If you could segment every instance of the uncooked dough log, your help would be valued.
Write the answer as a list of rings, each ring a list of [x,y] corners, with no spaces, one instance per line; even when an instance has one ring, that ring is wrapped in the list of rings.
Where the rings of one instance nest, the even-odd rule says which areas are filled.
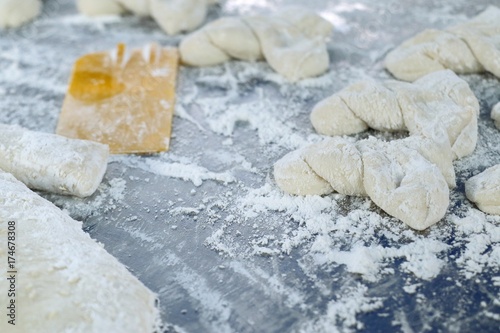
[[[18,27],[19,26],[30,21],[39,15],[42,7],[42,3],[41,0],[0,0],[0,28]]]
[[[449,28],[444,31],[431,29],[426,30],[403,43],[388,54],[385,60],[385,66],[396,78],[408,81],[413,81],[425,75],[438,70],[449,69],[459,74],[464,74],[488,71],[500,78],[500,9],[491,5],[483,12],[469,21]]]
[[[94,193],[101,181],[106,170],[109,151],[108,146],[89,141],[69,139],[58,135],[30,131],[17,126],[0,124],[0,170],[11,173],[19,180],[31,188],[56,193],[73,195],[81,197],[89,196]]]
[[[491,117],[494,121],[497,128],[500,129],[500,103],[497,103],[493,108],[491,113]]]
[[[297,151],[290,153],[276,163],[274,167],[274,176],[279,187],[288,193],[302,195],[321,195],[333,192],[349,195],[367,195],[380,207],[389,214],[401,220],[414,229],[422,230],[432,225],[443,218],[449,204],[449,191],[447,183],[441,171],[413,147],[413,138],[386,143],[372,139],[351,143],[341,138],[332,138]]]
[[[81,229],[81,225],[49,202],[35,194],[9,174],[0,171],[0,237],[4,246],[0,247],[0,260],[3,273],[7,272],[7,234],[10,220],[15,222],[15,230],[16,258],[14,270],[18,271],[15,283],[17,287],[15,301],[17,317],[14,326],[8,324],[6,315],[8,302],[7,295],[10,283],[4,274],[0,280],[0,289],[4,291],[0,299],[5,306],[0,324],[0,332],[24,333],[29,332],[52,333],[52,332],[97,333],[109,332],[114,333],[152,333],[159,327],[159,318],[156,306],[156,295],[150,291],[100,245],[94,241]]]
[[[479,103],[467,83],[449,70],[445,70],[429,74],[416,81],[412,84],[398,81],[388,81],[381,83],[373,81],[361,81],[346,88],[317,104],[311,114],[312,124],[319,133],[332,136],[358,133],[370,127],[382,131],[395,131],[408,130],[411,135],[419,135],[433,140],[439,145],[443,147],[443,154],[451,154],[454,159],[469,155],[475,148],[477,141],[477,118],[479,114]],[[449,147],[447,153],[445,147]]]
[[[327,71],[329,66],[329,57],[325,42],[332,32],[332,25],[327,21],[316,14],[303,8],[291,7],[282,10],[270,16],[258,16],[226,17],[215,21],[186,37],[180,44],[180,51],[182,60],[185,64],[195,66],[209,66],[222,63],[232,58],[241,60],[250,61],[265,59],[273,69],[293,82],[301,79],[319,75]]]
[[[465,184],[466,195],[468,199],[476,204],[481,211],[491,214],[500,215],[500,164],[495,166],[494,166],[487,169],[483,172],[469,179]]]

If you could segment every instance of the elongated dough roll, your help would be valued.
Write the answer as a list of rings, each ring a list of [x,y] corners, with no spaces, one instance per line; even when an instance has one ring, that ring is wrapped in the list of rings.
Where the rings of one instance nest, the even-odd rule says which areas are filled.
[[[500,164],[489,168],[477,175],[469,179],[465,184],[466,195],[468,199],[476,204],[481,211],[491,214],[500,215]]]
[[[11,303],[10,299],[15,299],[16,315],[15,327],[8,323],[11,317],[5,317],[6,308],[0,324],[0,332],[81,333],[151,333],[157,330],[159,322],[159,312],[156,306],[156,295],[149,290],[99,244],[90,238],[81,228],[81,224],[73,220],[66,214],[49,202],[35,194],[9,174],[0,171],[0,238],[4,246],[0,247],[0,260],[3,273],[13,270],[17,272],[14,281],[9,281],[3,276],[0,282],[2,304],[6,306]],[[14,230],[15,234],[10,245],[15,244],[14,254],[8,252],[7,243],[8,231]],[[7,256],[16,258],[13,266],[6,269]],[[7,291],[12,288],[12,282],[15,287],[15,297],[10,296],[7,300]]]
[[[107,167],[107,161],[109,154],[108,146],[89,141],[70,139],[52,134],[30,131],[17,126],[0,124],[0,169],[13,175],[19,180],[31,188],[55,193],[72,195],[83,197],[93,194],[101,182]]]
[[[465,74],[482,72],[486,70],[500,77],[500,30],[500,8],[491,6],[477,16],[463,23],[448,28],[444,31],[432,29],[428,29],[409,39],[393,50],[385,57],[385,66],[396,78],[407,81],[413,81],[432,72],[445,69],[449,69],[458,74]]]

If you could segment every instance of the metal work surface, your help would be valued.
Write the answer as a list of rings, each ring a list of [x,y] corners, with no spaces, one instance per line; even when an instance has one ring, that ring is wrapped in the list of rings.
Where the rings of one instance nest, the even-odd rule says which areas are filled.
[[[83,223],[86,230],[159,297],[162,315],[167,332],[497,332],[500,325],[500,218],[483,214],[464,197],[464,180],[500,162],[500,131],[495,128],[489,114],[493,105],[500,100],[500,81],[489,73],[463,76],[480,100],[479,142],[475,154],[455,162],[458,186],[451,194],[451,206],[444,220],[424,232],[415,232],[380,210],[368,198],[351,198],[336,194],[323,197],[295,197],[282,194],[272,179],[272,166],[283,154],[319,139],[308,119],[312,105],[356,80],[367,78],[390,78],[382,64],[386,52],[425,28],[442,28],[463,21],[485,9],[492,1],[414,1],[228,0],[210,9],[209,21],[225,15],[267,13],[288,4],[302,4],[319,12],[336,26],[328,47],[332,64],[327,75],[293,84],[287,83],[264,63],[233,62],[210,68],[180,68],[171,151],[149,156],[113,156],[100,190],[91,198],[81,199],[40,193]],[[86,53],[111,49],[120,41],[136,48],[150,42],[176,46],[183,36],[167,37],[151,19],[130,16],[90,19],[79,16],[72,0],[49,0],[44,2],[44,13],[37,21],[20,29],[0,32],[0,122],[21,125],[34,130],[54,133],[72,66],[77,58]],[[358,139],[371,135],[389,140],[407,136],[370,131],[354,137]]]

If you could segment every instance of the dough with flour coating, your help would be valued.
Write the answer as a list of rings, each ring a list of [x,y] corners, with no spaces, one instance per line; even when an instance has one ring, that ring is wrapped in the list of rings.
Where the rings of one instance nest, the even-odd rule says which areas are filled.
[[[332,138],[288,154],[274,165],[274,177],[279,187],[287,193],[301,195],[321,195],[336,192],[347,195],[369,196],[377,205],[389,214],[399,219],[416,230],[422,230],[434,224],[443,218],[449,204],[449,191],[447,182],[440,170],[407,142],[403,140],[396,140],[388,143],[372,139],[351,143],[344,138]]]
[[[351,85],[317,104],[311,114],[311,121],[314,127],[319,133],[332,136],[353,134],[361,132],[370,127],[381,131],[409,131],[410,135],[420,135],[432,139],[442,146],[448,145],[454,159],[468,155],[474,150],[477,142],[477,120],[479,113],[479,103],[466,82],[449,70],[444,70],[427,75],[411,84],[406,82],[392,81],[381,82],[369,81],[362,81]]]
[[[174,35],[184,31],[192,31],[201,25],[204,21],[207,14],[209,5],[218,2],[213,0],[77,0],[78,8],[82,13],[89,16],[110,15],[118,15],[126,12],[130,12],[140,16],[151,16],[167,34]]]
[[[0,28],[12,28],[20,26],[32,20],[40,14],[42,6],[41,0],[0,0]]]
[[[81,333],[148,333],[159,332],[159,312],[156,306],[157,300],[156,295],[148,289],[127,270],[125,266],[105,251],[102,246],[90,238],[81,228],[81,224],[73,220],[65,213],[52,204],[31,191],[12,176],[0,171],[0,236],[4,245],[0,249],[0,261],[7,264],[7,241],[8,221],[15,221],[16,240],[15,269],[18,273],[16,277],[16,295],[17,317],[15,326],[8,324],[5,307],[0,326],[0,332],[24,333],[31,332],[50,333],[55,332],[66,333],[70,332]],[[7,292],[10,284],[4,274],[0,282],[0,289],[6,293],[1,298],[7,307]]]
[[[486,213],[500,215],[500,164],[489,168],[477,175],[469,179],[465,184],[465,189],[467,198],[478,206],[479,209]]]
[[[491,117],[494,122],[496,127],[499,129],[500,129],[500,103],[498,103],[492,108]]]
[[[30,131],[15,125],[0,124],[0,170],[11,173],[19,180],[31,188],[55,193],[85,197],[93,194],[101,182],[107,167],[109,152],[108,146],[90,141],[70,139],[52,134]]]
[[[477,16],[463,23],[450,27],[445,30],[428,29],[409,39],[387,54],[385,61],[385,66],[396,78],[407,81],[412,81],[433,72],[445,69],[449,69],[458,74],[467,74],[488,71],[500,78],[500,29],[500,9],[491,5]]]
[[[293,82],[301,79],[320,75],[329,69],[329,57],[326,47],[326,41],[332,30],[332,25],[318,15],[304,8],[291,7],[283,9],[272,15],[264,15],[220,18],[186,37],[180,44],[180,52],[183,63],[194,66],[207,66],[216,65],[232,59],[251,61],[265,59],[274,70]]]

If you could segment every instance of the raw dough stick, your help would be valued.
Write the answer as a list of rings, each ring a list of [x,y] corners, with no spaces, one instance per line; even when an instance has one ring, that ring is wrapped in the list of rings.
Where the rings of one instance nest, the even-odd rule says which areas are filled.
[[[485,171],[469,179],[465,184],[465,189],[467,198],[478,206],[478,208],[484,212],[491,214],[500,215],[500,164],[498,164],[485,170]]]
[[[15,224],[15,243],[16,249],[14,269],[17,273],[15,283],[17,287],[15,301],[17,318],[14,326],[8,324],[5,307],[0,326],[0,332],[81,333],[152,333],[159,327],[159,310],[155,307],[156,295],[149,290],[128,271],[126,267],[105,251],[102,246],[93,240],[81,229],[81,225],[52,204],[34,193],[12,176],[0,171],[0,238],[5,246],[0,247],[0,260],[3,273],[7,271],[7,249],[7,233],[9,225]],[[10,284],[5,275],[0,279],[1,301],[6,307],[10,300],[6,298]]]
[[[429,74],[413,83],[413,84],[395,81],[387,81],[383,83],[372,81],[360,81],[346,88],[317,104],[311,114],[312,124],[319,133],[332,136],[354,134],[364,131],[369,127],[383,131],[395,131],[408,130],[411,135],[419,135],[432,139],[439,145],[443,147],[443,154],[450,154],[454,160],[470,154],[474,151],[477,141],[477,120],[479,113],[479,103],[467,83],[449,70],[445,70]]]
[[[497,128],[500,129],[500,102],[499,102],[492,108],[491,117],[494,121]]]
[[[423,230],[441,220],[445,214],[449,203],[449,190],[446,180],[438,168],[414,148],[416,136],[403,140],[398,140],[387,143],[371,139],[353,143],[341,138],[332,138],[288,154],[274,165],[274,177],[279,187],[288,193],[302,195],[319,195],[328,194],[334,191],[347,195],[367,195],[380,207],[389,214],[401,220],[414,229]]]
[[[19,180],[31,188],[61,194],[66,194],[84,197],[92,195],[100,184],[107,167],[107,162],[109,151],[108,146],[89,141],[70,139],[57,135],[30,131],[14,125],[0,124],[0,169],[13,175]]]
[[[385,60],[385,66],[396,78],[408,81],[413,81],[425,75],[438,70],[449,69],[459,74],[478,73],[486,70],[500,78],[500,9],[491,5],[482,13],[468,21],[448,28],[444,31],[429,29],[424,31],[403,43],[388,54]]]
[[[0,28],[17,27],[32,20],[40,14],[42,6],[41,0],[0,0]]]
[[[282,10],[270,16],[255,16],[227,17],[214,21],[188,36],[180,44],[180,52],[183,63],[194,66],[210,66],[220,64],[233,58],[241,60],[250,61],[265,59],[273,69],[292,82],[302,79],[319,75],[327,71],[329,66],[329,57],[326,46],[326,41],[330,35],[333,28],[331,24],[320,16],[304,8],[292,7]]]

